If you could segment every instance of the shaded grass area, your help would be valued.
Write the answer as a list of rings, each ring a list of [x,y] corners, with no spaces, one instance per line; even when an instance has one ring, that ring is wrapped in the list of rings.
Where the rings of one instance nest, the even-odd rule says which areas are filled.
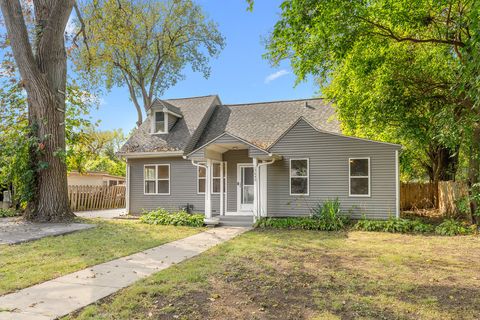
[[[0,245],[0,295],[73,272],[94,265],[127,255],[195,234],[205,229],[201,228],[160,226],[155,226],[143,224],[138,221],[129,221],[123,220],[119,221],[89,220],[97,224],[96,228],[56,237],[48,237],[31,242],[14,245]]]
[[[335,233],[293,230],[254,230],[214,248],[201,255],[158,273],[127,288],[97,304],[88,307],[67,319],[476,319],[480,313],[480,238],[472,236],[447,238],[364,232]]]

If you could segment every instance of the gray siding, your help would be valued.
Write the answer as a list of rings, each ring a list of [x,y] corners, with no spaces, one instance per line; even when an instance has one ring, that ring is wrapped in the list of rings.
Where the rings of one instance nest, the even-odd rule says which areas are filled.
[[[150,210],[158,208],[164,208],[168,210],[176,210],[180,207],[188,203],[194,205],[194,211],[204,213],[205,194],[197,194],[197,167],[193,166],[189,160],[185,160],[179,156],[175,158],[129,159],[130,171],[130,213],[134,214],[138,214],[145,210]],[[148,164],[170,164],[170,195],[144,195],[144,165]],[[226,210],[235,212],[237,208],[237,189],[236,185],[237,177],[237,163],[251,163],[252,159],[248,157],[247,150],[234,150],[224,153],[224,160],[227,161],[227,205]],[[219,210],[220,194],[212,194],[212,210],[213,214],[218,214]]]
[[[171,114],[168,114],[168,130],[170,131],[173,127],[179,118],[178,118],[175,116]]]
[[[317,131],[304,121],[300,121],[277,142],[269,151],[282,155],[283,159],[269,166],[268,171],[268,216],[289,216],[304,215],[309,213],[309,208],[322,201],[338,197],[344,211],[351,211],[354,217],[359,218],[364,213],[370,218],[383,219],[395,214],[396,197],[395,152],[398,146],[377,143],[323,133]],[[349,197],[348,157],[370,157],[371,173],[371,197]],[[289,187],[289,162],[290,158],[309,158],[310,168],[309,195],[301,197],[297,196],[290,196]]]

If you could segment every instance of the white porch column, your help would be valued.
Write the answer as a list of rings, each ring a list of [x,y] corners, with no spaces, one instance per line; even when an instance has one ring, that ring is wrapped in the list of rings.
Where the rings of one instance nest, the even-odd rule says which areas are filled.
[[[222,162],[220,162],[220,202],[220,215],[224,216],[224,166],[225,168],[223,160]]]
[[[258,160],[257,158],[253,158],[253,168],[254,188],[254,192],[253,211],[254,221],[256,221],[258,217],[258,211],[259,205],[258,207],[259,200],[258,198],[259,194],[258,189],[259,191],[258,182]]]
[[[205,193],[205,219],[211,219],[212,217],[211,202],[211,188],[212,190],[211,183],[212,162],[212,160],[211,159],[207,159],[206,166],[206,173],[205,186],[206,184]]]

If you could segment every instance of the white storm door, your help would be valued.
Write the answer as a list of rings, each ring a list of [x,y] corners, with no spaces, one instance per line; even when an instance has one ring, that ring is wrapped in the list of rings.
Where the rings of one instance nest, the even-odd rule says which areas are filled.
[[[254,182],[253,165],[249,164],[238,164],[237,171],[237,189],[238,211],[253,213],[254,191]]]

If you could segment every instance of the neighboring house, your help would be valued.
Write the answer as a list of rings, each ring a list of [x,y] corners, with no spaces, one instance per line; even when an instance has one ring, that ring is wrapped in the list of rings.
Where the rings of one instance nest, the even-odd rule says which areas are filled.
[[[69,186],[74,185],[79,185],[86,186],[84,185],[93,186],[110,186],[121,185],[125,184],[125,177],[111,175],[105,172],[90,172],[80,173],[76,171],[73,171],[68,174],[67,178]]]
[[[328,199],[338,198],[344,211],[358,219],[365,214],[368,218],[385,219],[399,214],[399,182],[398,159],[400,145],[345,136],[340,133],[340,126],[332,106],[321,99],[312,99],[229,105],[223,105],[217,95],[191,98],[163,100],[156,99],[149,108],[147,118],[122,148],[120,154],[127,159],[127,210],[133,214],[160,207],[169,210],[176,210],[187,205],[193,206],[193,211],[204,213],[207,221],[218,215],[252,215],[256,218],[267,216],[295,216],[308,215],[312,207]]]

